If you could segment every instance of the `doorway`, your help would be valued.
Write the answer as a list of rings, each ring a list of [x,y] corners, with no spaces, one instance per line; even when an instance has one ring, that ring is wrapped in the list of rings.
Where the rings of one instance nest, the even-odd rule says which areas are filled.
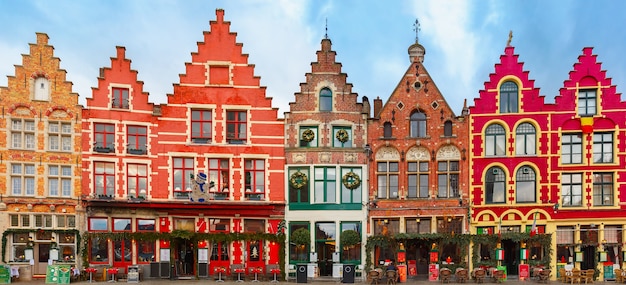
[[[33,275],[45,275],[47,270],[48,262],[50,256],[49,254],[51,246],[50,243],[38,243],[34,248],[35,252],[33,254],[35,259]]]
[[[334,241],[325,240],[321,240],[316,242],[316,251],[318,255],[318,267],[320,272],[320,276],[332,276],[333,274],[332,269],[333,271],[333,256],[332,256],[335,251],[335,245]]]
[[[581,270],[591,269],[595,269],[596,250],[596,246],[588,245],[584,245],[586,246],[582,246],[583,257],[583,261],[581,263]]]
[[[189,240],[179,238],[175,240],[175,257],[174,255],[177,276],[193,276],[194,272],[195,256],[194,257],[195,249],[194,243]]]
[[[520,248],[519,243],[512,240],[502,240],[502,246],[504,250],[504,259],[501,263],[506,266],[507,270],[507,275],[518,275],[519,256]]]

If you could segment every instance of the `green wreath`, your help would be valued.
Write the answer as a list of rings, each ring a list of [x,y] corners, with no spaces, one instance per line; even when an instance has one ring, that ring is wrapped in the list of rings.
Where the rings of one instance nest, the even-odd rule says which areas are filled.
[[[342,182],[345,187],[351,190],[353,190],[359,187],[361,183],[361,179],[360,178],[357,174],[352,171],[351,171],[347,173],[342,177]]]
[[[298,170],[297,172],[293,173],[290,177],[290,184],[296,189],[300,189],[304,187],[307,183],[308,182],[308,178],[306,174],[301,172]]]
[[[346,143],[349,139],[349,135],[347,131],[343,129],[339,129],[341,130],[338,130],[335,137],[337,138],[339,142],[344,143]]]
[[[315,134],[313,130],[309,129],[306,129],[302,134],[301,138],[303,141],[310,142],[315,138]]]

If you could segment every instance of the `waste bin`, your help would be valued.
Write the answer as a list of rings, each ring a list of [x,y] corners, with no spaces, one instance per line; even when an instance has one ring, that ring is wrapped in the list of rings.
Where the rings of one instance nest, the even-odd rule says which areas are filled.
[[[307,264],[297,264],[296,269],[296,277],[297,283],[307,283]]]
[[[343,283],[354,283],[355,281],[355,265],[349,264],[344,264],[343,267]]]

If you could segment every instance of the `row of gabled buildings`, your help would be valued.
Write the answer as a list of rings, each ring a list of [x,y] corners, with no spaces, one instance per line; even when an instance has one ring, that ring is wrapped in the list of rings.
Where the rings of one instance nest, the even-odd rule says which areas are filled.
[[[458,115],[452,110],[424,66],[425,48],[416,41],[408,50],[410,64],[385,103],[379,97],[371,101],[354,93],[327,37],[321,40],[321,48],[282,119],[266,93],[221,9],[210,26],[164,104],[152,104],[122,46],[118,47],[109,67],[101,68],[95,89],[82,107],[45,34],[40,33],[0,94],[2,114],[0,128],[0,194],[0,227],[3,231],[2,262],[31,269],[33,275],[44,275],[50,258],[61,264],[98,268],[140,265],[152,276],[203,277],[240,267],[247,273],[270,272],[274,267],[288,273],[296,263],[308,264],[309,276],[340,276],[344,264],[355,264],[359,270],[394,260],[405,268],[407,276],[427,276],[430,263],[450,267],[506,266],[509,274],[517,275],[518,263],[554,267],[567,265],[604,270],[603,265],[623,263],[624,194],[626,106],[590,48],[584,49],[554,103],[546,103],[509,44],[471,107],[465,105]]]

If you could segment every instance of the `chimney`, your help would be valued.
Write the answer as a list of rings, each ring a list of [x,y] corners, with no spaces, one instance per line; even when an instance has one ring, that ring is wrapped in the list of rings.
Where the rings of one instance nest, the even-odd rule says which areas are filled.
[[[373,106],[374,104],[374,114],[373,114],[375,118],[379,118],[380,116],[380,111],[382,110],[383,104],[382,100],[378,97],[374,100]]]

